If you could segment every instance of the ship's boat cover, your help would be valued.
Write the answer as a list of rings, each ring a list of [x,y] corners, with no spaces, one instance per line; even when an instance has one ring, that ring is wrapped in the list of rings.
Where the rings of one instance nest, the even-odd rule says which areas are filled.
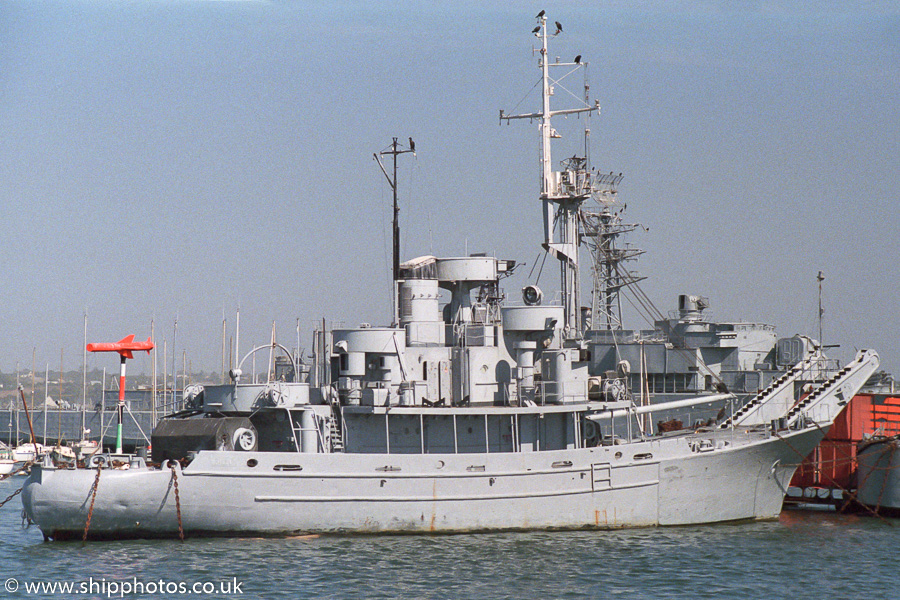
[[[257,433],[249,418],[245,417],[215,417],[217,418],[164,419],[154,428],[151,438],[153,462],[161,463],[167,460],[180,460],[187,457],[188,453],[203,450],[230,450],[253,451],[257,449]]]

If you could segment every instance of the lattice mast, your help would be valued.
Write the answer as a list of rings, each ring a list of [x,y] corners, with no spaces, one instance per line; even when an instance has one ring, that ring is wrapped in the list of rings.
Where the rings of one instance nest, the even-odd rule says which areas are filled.
[[[593,281],[592,296],[592,320],[591,329],[622,329],[622,311],[620,293],[622,289],[646,278],[627,269],[624,263],[634,260],[645,252],[628,244],[618,246],[619,237],[633,231],[641,225],[624,223],[621,216],[625,207],[619,207],[617,196],[617,185],[622,179],[622,174],[610,174],[594,177],[596,206],[586,207],[582,209],[582,240],[591,252]]]

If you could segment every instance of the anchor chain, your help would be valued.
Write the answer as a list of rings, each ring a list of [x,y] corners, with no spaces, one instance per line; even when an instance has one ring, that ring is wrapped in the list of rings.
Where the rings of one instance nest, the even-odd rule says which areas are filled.
[[[26,470],[30,468],[34,464],[33,461],[28,461],[19,468],[11,472],[0,477],[0,481],[6,480],[16,474]],[[23,491],[24,485],[18,489],[1,502],[0,500],[0,507],[2,507]]]
[[[1,502],[0,503],[0,507],[4,506],[7,503],[15,497],[21,493],[24,488],[24,486],[14,492]]]
[[[90,491],[91,495],[91,501],[85,526],[83,536],[82,543],[86,542],[94,508],[95,501],[98,489],[101,472],[101,467],[98,463],[96,476]]]
[[[868,512],[890,526],[894,526],[891,522],[883,518],[879,511],[886,481],[887,475],[885,474],[882,484],[881,494],[879,496],[878,502],[875,509],[858,501],[858,497],[859,487],[864,484],[876,469],[873,468],[862,481],[857,483],[857,488],[855,493],[841,486],[835,481],[833,477],[828,477],[831,481],[832,485],[836,487],[853,502],[858,506],[861,506]],[[818,425],[818,423],[813,422],[816,428],[823,433],[823,436],[828,433]],[[844,512],[850,504],[845,502],[840,508],[839,512]],[[858,457],[849,457],[850,463],[856,462],[858,471]],[[796,454],[797,451],[791,448]]]
[[[170,461],[169,466],[172,473],[172,479],[176,504],[176,509],[178,524],[180,542],[184,542],[184,534],[180,502],[180,498],[177,475],[175,465],[174,463]]]
[[[890,467],[882,470],[886,471],[882,475],[882,483],[875,509],[876,514],[880,512],[883,498],[888,481],[888,471],[890,471]],[[896,446],[891,443],[887,447],[876,460],[876,466],[880,459],[880,458],[886,454],[889,449],[890,452],[887,462],[888,466],[892,463],[894,454],[896,450]],[[867,476],[871,474],[876,469],[873,469]]]
[[[17,474],[28,470],[34,463],[34,461],[26,461],[22,466],[15,470],[7,474],[0,476],[0,481],[8,479]]]

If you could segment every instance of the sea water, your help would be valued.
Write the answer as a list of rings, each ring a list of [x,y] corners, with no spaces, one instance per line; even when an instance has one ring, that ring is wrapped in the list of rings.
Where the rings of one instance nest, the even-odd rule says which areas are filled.
[[[777,521],[608,531],[534,532],[465,535],[401,536],[373,535],[307,537],[286,539],[226,538],[100,542],[45,542],[37,526],[23,528],[21,500],[16,497],[0,509],[0,598],[257,598],[261,599],[358,598],[456,599],[461,598],[744,598],[769,600],[779,598],[897,598],[900,521],[825,512],[785,511]],[[0,501],[23,485],[23,477],[0,482]]]

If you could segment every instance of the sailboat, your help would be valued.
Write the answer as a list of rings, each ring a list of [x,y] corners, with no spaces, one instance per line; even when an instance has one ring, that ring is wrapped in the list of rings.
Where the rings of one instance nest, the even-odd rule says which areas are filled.
[[[7,475],[13,471],[16,462],[13,456],[12,449],[6,444],[0,441],[0,476]]]

